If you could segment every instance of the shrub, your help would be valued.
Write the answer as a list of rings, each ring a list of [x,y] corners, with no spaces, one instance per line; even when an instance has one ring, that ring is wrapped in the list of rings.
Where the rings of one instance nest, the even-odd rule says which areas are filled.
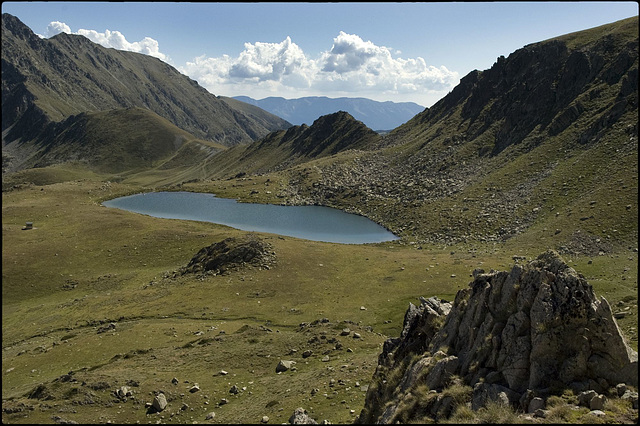
[[[517,414],[511,407],[500,402],[492,401],[485,406],[477,411],[476,417],[479,423],[506,424],[512,424],[522,420],[519,419]]]

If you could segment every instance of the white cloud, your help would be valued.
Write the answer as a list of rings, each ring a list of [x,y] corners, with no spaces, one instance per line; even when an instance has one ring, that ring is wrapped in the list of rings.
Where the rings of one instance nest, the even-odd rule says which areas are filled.
[[[390,49],[361,39],[358,35],[342,32],[334,39],[331,49],[322,53],[315,59],[310,58],[288,37],[280,43],[246,43],[243,51],[235,58],[226,55],[216,58],[200,56],[178,69],[196,80],[214,94],[232,96],[243,94],[257,98],[269,96],[297,97],[315,95],[338,96],[360,96],[376,98],[380,100],[405,100],[410,98],[423,105],[430,105],[446,94],[459,80],[458,73],[449,70],[444,66],[437,67],[427,64],[423,58],[394,58]]]
[[[429,107],[459,83],[458,73],[441,66],[428,65],[422,57],[402,58],[400,50],[395,50],[366,41],[357,35],[341,31],[333,40],[331,48],[312,59],[289,37],[279,43],[269,43],[263,42],[245,43],[243,51],[236,57],[225,55],[218,57],[199,56],[177,69],[197,81],[212,93],[227,96],[246,95],[258,98],[270,96],[295,97],[322,95],[332,97],[344,96],[357,97],[368,97],[376,100],[413,101]],[[50,37],[62,32],[82,35],[105,47],[146,54],[171,63],[171,59],[160,51],[158,42],[149,36],[137,42],[129,42],[121,32],[108,30],[102,32],[84,29],[73,32],[65,23],[54,21],[49,24],[45,36]]]
[[[118,31],[111,31],[107,29],[103,33],[93,30],[79,29],[76,33],[72,32],[69,26],[62,22],[54,21],[47,26],[46,36],[51,37],[62,32],[80,35],[87,37],[92,41],[103,46],[103,47],[135,52],[144,54],[158,58],[166,62],[171,61],[168,56],[160,52],[158,43],[154,38],[146,37],[142,41],[132,42],[127,41],[124,35]]]
[[[63,32],[66,33],[71,33],[71,29],[70,28],[67,24],[57,21],[52,21],[47,27],[47,29],[45,35],[48,38]]]

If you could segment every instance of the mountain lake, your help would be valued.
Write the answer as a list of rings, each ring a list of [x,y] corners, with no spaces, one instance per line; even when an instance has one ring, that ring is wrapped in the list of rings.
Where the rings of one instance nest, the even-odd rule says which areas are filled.
[[[241,230],[270,233],[316,241],[349,244],[357,244],[374,243],[397,240],[396,236],[385,228],[365,217],[324,206],[289,206],[249,203],[240,203],[233,199],[218,198],[214,194],[186,192],[151,192],[126,196],[103,202],[106,207],[115,208],[160,218],[178,219],[210,222],[229,226]]]

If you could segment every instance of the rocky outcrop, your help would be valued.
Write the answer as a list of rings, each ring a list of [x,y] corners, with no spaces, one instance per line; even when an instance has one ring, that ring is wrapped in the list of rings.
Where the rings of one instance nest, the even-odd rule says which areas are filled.
[[[592,390],[600,394],[621,383],[638,386],[638,354],[629,348],[622,336],[606,299],[597,297],[585,278],[567,265],[555,251],[547,251],[525,266],[516,264],[510,271],[474,271],[474,279],[467,289],[458,291],[453,305],[435,298],[423,299],[420,307],[409,304],[400,338],[386,340],[359,422],[394,422],[399,419],[398,409],[407,397],[413,398],[422,385],[439,394],[454,384],[473,388],[471,407],[476,410],[491,401],[499,401],[527,409],[534,397],[549,395],[569,389],[577,393]],[[442,414],[436,408],[430,414],[435,417]],[[439,395],[431,398],[435,401],[443,398]]]
[[[247,266],[251,266],[264,269],[269,269],[275,262],[275,252],[273,252],[271,245],[252,234],[242,238],[231,237],[219,242],[203,248],[192,258],[188,265],[179,271],[181,274],[192,273],[208,273],[219,274]]]

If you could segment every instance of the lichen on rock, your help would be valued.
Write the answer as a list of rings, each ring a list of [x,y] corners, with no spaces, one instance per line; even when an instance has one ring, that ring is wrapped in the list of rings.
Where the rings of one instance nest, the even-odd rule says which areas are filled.
[[[244,237],[231,237],[203,248],[191,259],[187,266],[180,269],[180,274],[195,273],[206,273],[219,274],[249,266],[265,269],[269,269],[275,262],[276,257],[271,245],[253,234],[250,234]]]
[[[638,385],[638,354],[627,345],[613,317],[610,305],[604,297],[598,298],[584,277],[566,264],[556,252],[549,250],[525,266],[515,264],[510,272],[503,271],[487,273],[474,271],[474,279],[467,288],[459,291],[452,306],[435,298],[423,299],[420,308],[410,304],[406,314],[401,337],[387,340],[379,357],[379,363],[362,412],[358,420],[362,422],[395,421],[394,409],[419,386],[427,383],[430,390],[440,391],[456,378],[473,388],[473,408],[477,409],[490,401],[498,400],[517,406],[526,393],[546,395],[560,388],[581,392],[590,389],[601,392],[618,383]],[[385,413],[379,410],[386,405]]]

